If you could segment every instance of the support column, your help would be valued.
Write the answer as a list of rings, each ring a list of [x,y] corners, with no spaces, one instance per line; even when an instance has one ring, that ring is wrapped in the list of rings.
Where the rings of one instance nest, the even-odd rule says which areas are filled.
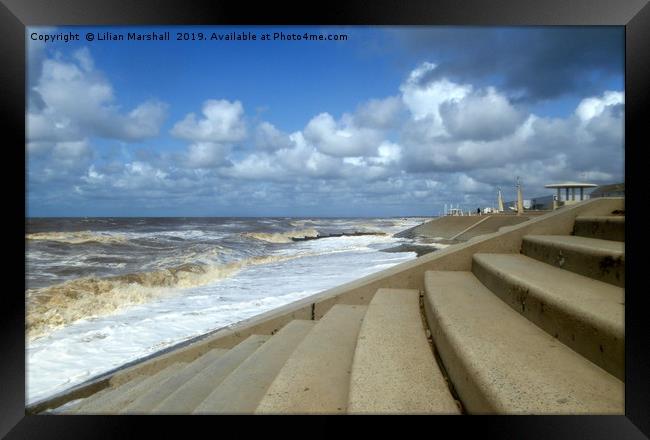
[[[572,192],[571,190],[572,194],[572,199],[570,200],[575,201],[575,188],[571,188]]]
[[[584,199],[584,188],[581,187],[580,190],[580,201],[583,201]]]
[[[569,199],[569,188],[567,188],[569,187],[565,188],[565,201],[568,201]]]
[[[557,189],[557,200],[558,202],[561,201],[561,191],[559,187]]]

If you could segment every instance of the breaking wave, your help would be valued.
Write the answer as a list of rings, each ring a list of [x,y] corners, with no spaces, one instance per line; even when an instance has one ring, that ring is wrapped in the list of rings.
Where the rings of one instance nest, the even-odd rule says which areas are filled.
[[[51,241],[70,244],[99,243],[123,243],[127,241],[126,237],[119,235],[111,235],[86,231],[79,231],[77,232],[44,232],[27,234],[26,237],[29,240],[38,240]]]
[[[359,232],[374,234],[385,234],[385,232],[381,230],[377,229],[377,225],[370,223],[362,223],[358,225],[355,225],[355,230]]]
[[[271,243],[291,243],[294,238],[300,239],[307,238],[313,238],[317,237],[319,233],[316,229],[311,228],[309,229],[293,230],[291,231],[274,233],[256,232],[241,233],[244,236]]]
[[[304,219],[306,220],[296,220],[288,222],[293,226],[296,227],[305,227],[307,223],[315,224],[315,221],[308,219]]]
[[[297,258],[304,255],[272,255],[268,256],[258,256],[235,262],[218,265],[210,265],[194,263],[188,263],[166,269],[107,277],[85,277],[48,287],[26,291],[27,310],[26,323],[26,332],[30,340],[44,335],[59,327],[67,325],[78,320],[95,316],[109,314],[123,307],[139,304],[173,293],[172,289],[201,286],[230,276],[247,266],[266,264]]]

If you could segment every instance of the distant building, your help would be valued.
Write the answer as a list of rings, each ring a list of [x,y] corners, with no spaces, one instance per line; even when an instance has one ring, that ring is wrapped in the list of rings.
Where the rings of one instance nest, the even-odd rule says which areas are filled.
[[[547,195],[545,196],[536,197],[531,199],[531,210],[552,210],[554,205],[554,201],[556,200],[556,195]]]
[[[625,197],[625,183],[618,183],[616,184],[604,185],[596,187],[590,194],[590,198],[603,197]]]

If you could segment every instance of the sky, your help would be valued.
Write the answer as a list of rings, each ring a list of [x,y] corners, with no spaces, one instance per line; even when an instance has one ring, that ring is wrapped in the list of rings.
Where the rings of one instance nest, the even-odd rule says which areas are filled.
[[[26,131],[27,216],[34,217],[61,216],[329,216],[352,217],[439,215],[448,203],[470,210],[496,205],[497,187],[508,201],[515,198],[515,177],[520,176],[525,199],[553,193],[543,185],[568,180],[603,184],[624,182],[624,27],[616,27],[280,27],[87,27],[27,28]],[[170,32],[171,41],[127,41],[128,32],[144,34]],[[273,34],[324,36],[322,41],[273,39]],[[231,33],[257,36],[257,40],[235,41],[218,39]],[[79,41],[62,41],[62,35],[79,34]],[[122,42],[105,38],[123,34]],[[176,41],[179,31],[190,39]],[[56,41],[44,41],[45,36],[60,38]],[[326,40],[343,34],[346,39]]]

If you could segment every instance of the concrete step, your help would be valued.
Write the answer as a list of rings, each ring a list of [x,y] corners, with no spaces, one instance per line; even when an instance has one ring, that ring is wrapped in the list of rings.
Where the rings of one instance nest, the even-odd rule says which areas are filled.
[[[213,414],[217,413],[240,414],[249,414],[253,413],[271,384],[294,350],[316,323],[316,321],[294,320],[285,326],[267,342],[249,357],[236,369],[195,409],[194,414]]]
[[[80,407],[77,411],[78,414],[117,414],[120,410],[156,384],[162,382],[186,365],[183,363],[176,363],[167,367],[153,375],[147,377],[135,384],[130,381],[122,385],[94,401]]]
[[[120,388],[124,389],[132,387],[136,385],[141,381],[147,378],[147,376],[138,376],[133,378],[129,381],[120,385],[119,387],[107,387],[85,398],[77,400],[74,402],[70,402],[60,407],[56,412],[63,414],[75,414],[82,406],[87,405]]]
[[[557,236],[551,235],[528,235],[523,237],[521,252],[525,255],[560,268],[624,288],[625,274],[625,266],[624,243],[615,241],[564,235]]]
[[[437,364],[427,337],[420,310],[420,296],[418,290],[406,289],[379,289],[370,304],[362,323],[353,360],[348,405],[348,413],[361,414],[365,413],[384,414],[459,414],[459,409]]]
[[[575,352],[516,312],[491,292],[471,272],[457,271],[428,271],[425,275],[425,311],[437,350],[466,411],[472,414],[624,414],[624,383],[595,364]]]
[[[160,403],[149,411],[154,414],[189,414],[236,368],[271,337],[267,335],[252,335],[231,349],[225,354],[189,379],[179,388],[170,394]]]
[[[229,350],[216,348],[211,350],[200,357],[189,363],[181,370],[156,386],[145,392],[131,403],[121,410],[119,414],[146,414],[158,405],[166,398],[202,370],[215,362],[225,354]]]
[[[592,238],[617,241],[624,241],[625,235],[625,216],[592,216],[590,217],[576,217],[574,227],[574,235]]]
[[[73,414],[72,409],[80,405],[86,398],[78,398],[80,399],[75,399],[67,402],[60,406],[55,408],[48,408],[44,410],[38,414]],[[103,389],[88,397],[91,397],[101,393],[107,389]]]
[[[292,354],[271,385],[255,411],[256,413],[297,414],[306,414],[345,413],[347,408],[351,366],[359,331],[367,306],[343,305],[338,304],[333,306],[313,328]]]
[[[560,341],[620,379],[624,381],[624,289],[560,269],[519,254],[474,254],[472,272],[484,285],[515,310]]]

